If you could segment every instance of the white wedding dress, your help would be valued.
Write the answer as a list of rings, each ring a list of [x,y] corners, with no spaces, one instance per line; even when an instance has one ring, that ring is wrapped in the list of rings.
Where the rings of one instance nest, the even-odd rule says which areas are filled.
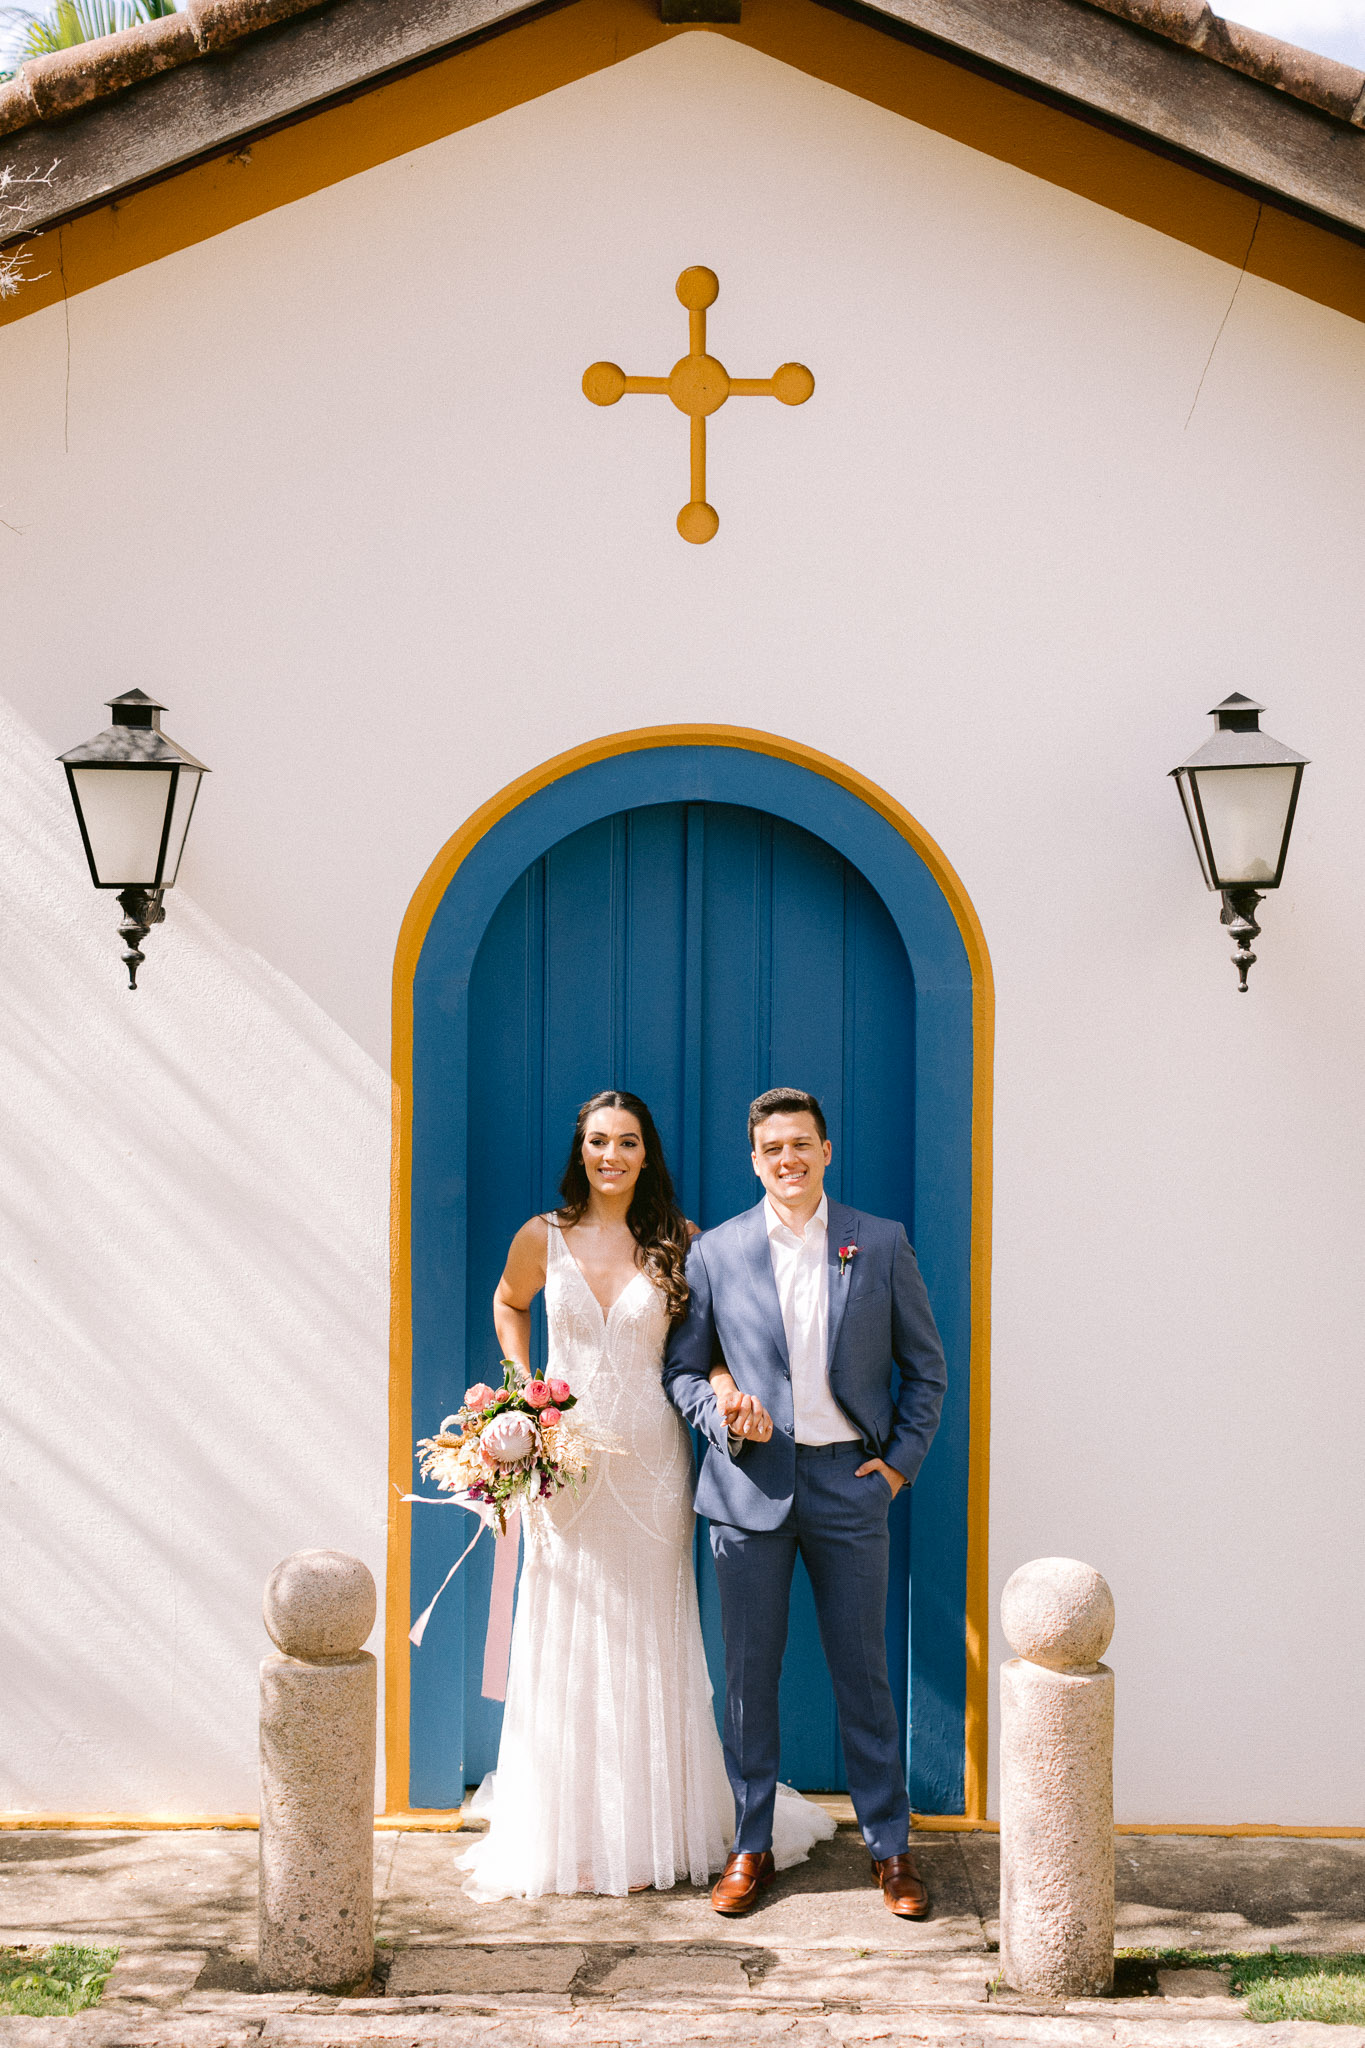
[[[582,1892],[623,1895],[634,1888],[706,1883],[721,1867],[734,1829],[734,1805],[715,1724],[694,1581],[691,1446],[686,1427],[663,1393],[661,1370],[669,1323],[663,1298],[646,1273],[638,1271],[605,1316],[554,1222],[548,1225],[546,1301],[550,1376],[568,1380],[579,1403],[576,1417],[617,1441],[620,1451],[595,1454],[587,1483],[523,1511],[524,1548],[497,1770],[484,1781],[472,1809],[490,1814],[490,1830],[460,1857],[475,1899]],[[802,1860],[835,1826],[823,1809],[780,1787],[773,1846],[779,1868]]]

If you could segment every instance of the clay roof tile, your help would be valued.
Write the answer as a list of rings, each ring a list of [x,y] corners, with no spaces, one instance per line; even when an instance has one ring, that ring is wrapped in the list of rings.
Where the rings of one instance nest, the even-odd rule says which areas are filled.
[[[24,125],[22,121],[4,121],[8,100],[24,107],[30,120],[56,120],[87,104],[119,92],[162,71],[175,68],[199,54],[189,18],[178,13],[135,26],[123,32],[28,60],[0,96],[0,122],[6,128]]]
[[[58,120],[90,104],[113,97],[156,74],[226,48],[240,40],[321,5],[326,0],[190,0],[176,13],[24,62],[12,80],[0,86],[0,136],[39,122]]]
[[[329,0],[187,0],[178,13],[64,51],[27,60],[11,82],[0,84],[0,136],[66,115],[120,94],[155,74],[212,54],[297,16],[329,4]],[[1365,72],[1217,16],[1204,0],[1084,0],[1086,4],[1187,49],[1210,62],[1239,73],[1341,121],[1365,129]]]
[[[1217,15],[1203,0],[1088,0],[1091,5],[1195,51],[1209,59],[1342,120],[1365,127],[1365,72]]]

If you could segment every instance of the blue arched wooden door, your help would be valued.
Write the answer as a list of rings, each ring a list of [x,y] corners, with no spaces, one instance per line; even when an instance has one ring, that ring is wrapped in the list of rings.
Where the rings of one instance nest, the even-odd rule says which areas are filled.
[[[968,1317],[963,1197],[971,1162],[925,1185],[925,1163],[970,1132],[971,1017],[958,989],[920,988],[902,926],[861,865],[807,822],[734,797],[733,788],[605,810],[542,845],[483,910],[461,920],[464,973],[436,975],[415,1006],[413,1233],[414,1420],[419,1434],[450,1409],[467,1380],[489,1377],[498,1353],[488,1308],[511,1234],[528,1215],[552,1205],[577,1104],[602,1086],[627,1087],[651,1103],[686,1211],[707,1228],[758,1199],[746,1141],[746,1108],[754,1093],[781,1082],[813,1089],[824,1102],[834,1148],[830,1191],[867,1210],[900,1218],[919,1247],[954,1375],[941,1436],[918,1487],[894,1506],[887,1644],[916,1808],[961,1811]],[[502,1709],[480,1697],[481,1646],[492,1554],[481,1544],[439,1607],[411,1667],[411,1804],[449,1806],[495,1762]],[[837,1789],[845,1783],[834,1712],[807,1582],[799,1571],[783,1678],[783,1775],[805,1789]],[[412,1598],[419,1612],[451,1561],[462,1516],[421,1510],[413,1519]],[[699,1529],[697,1577],[717,1699],[723,1670],[709,1547]]]

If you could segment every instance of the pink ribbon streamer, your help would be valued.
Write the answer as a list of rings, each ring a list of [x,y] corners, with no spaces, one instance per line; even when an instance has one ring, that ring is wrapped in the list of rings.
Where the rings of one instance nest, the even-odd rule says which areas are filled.
[[[500,1702],[505,1700],[509,1667],[515,1589],[520,1543],[520,1510],[508,1514],[506,1534],[495,1536],[494,1567],[490,1594],[481,1689],[483,1697]],[[493,1511],[485,1503],[450,1494],[439,1497],[410,1495],[400,1497],[406,1503],[463,1506],[479,1517],[479,1526],[465,1550],[448,1571],[434,1597],[410,1629],[409,1640],[420,1648],[429,1619],[451,1579],[464,1563],[485,1531],[496,1527]]]
[[[514,1597],[520,1542],[520,1512],[515,1510],[508,1518],[507,1533],[496,1537],[494,1565],[490,1596],[481,1689],[483,1697],[500,1702],[505,1700],[509,1669]]]

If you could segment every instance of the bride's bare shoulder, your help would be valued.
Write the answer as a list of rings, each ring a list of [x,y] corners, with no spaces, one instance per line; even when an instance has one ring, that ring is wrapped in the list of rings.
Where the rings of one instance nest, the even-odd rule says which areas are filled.
[[[542,1214],[531,1218],[520,1227],[511,1242],[506,1263],[507,1273],[514,1279],[540,1274],[538,1284],[543,1284],[547,1258],[547,1216]]]

